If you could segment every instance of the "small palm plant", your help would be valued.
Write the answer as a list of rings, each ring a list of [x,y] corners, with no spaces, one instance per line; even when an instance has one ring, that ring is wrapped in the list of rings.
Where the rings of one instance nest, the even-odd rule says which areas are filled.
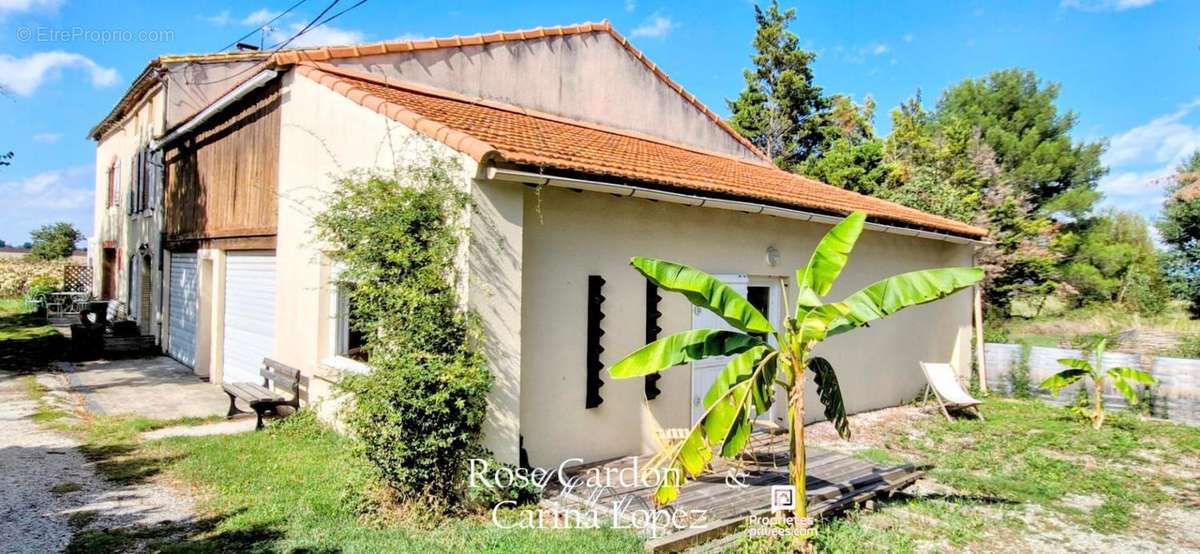
[[[784,329],[776,330],[767,318],[737,292],[709,274],[687,266],[666,261],[636,257],[630,263],[658,287],[683,294],[694,305],[714,312],[737,330],[692,329],[664,337],[637,350],[610,368],[613,378],[630,378],[659,372],[678,365],[714,356],[732,356],[704,398],[705,412],[668,454],[667,466],[654,496],[660,506],[674,501],[686,479],[698,476],[712,459],[714,449],[723,457],[736,458],[746,447],[752,430],[754,413],[766,413],[774,401],[773,387],[782,387],[786,393],[790,434],[791,480],[796,490],[796,517],[806,518],[804,425],[805,413],[804,397],[805,369],[812,371],[824,413],[842,437],[849,437],[850,433],[837,377],[830,362],[812,355],[813,347],[828,337],[846,332],[907,307],[933,301],[979,281],[984,274],[979,268],[949,268],[910,272],[879,281],[838,302],[824,303],[821,298],[830,292],[863,228],[866,214],[856,212],[832,228],[818,244],[807,265],[796,272],[797,293],[795,313],[786,318]],[[764,338],[769,335],[777,339],[774,345]]]
[[[1129,367],[1117,367],[1102,371],[1102,361],[1106,346],[1106,339],[1101,338],[1089,349],[1096,362],[1095,368],[1087,359],[1064,358],[1057,360],[1065,369],[1043,381],[1040,386],[1056,395],[1064,388],[1080,380],[1086,376],[1092,379],[1093,410],[1089,413],[1078,406],[1075,411],[1091,420],[1093,428],[1098,429],[1102,427],[1105,417],[1103,409],[1103,391],[1106,380],[1111,379],[1114,388],[1118,391],[1133,405],[1138,404],[1138,396],[1133,383],[1152,385],[1158,381],[1147,372]]]

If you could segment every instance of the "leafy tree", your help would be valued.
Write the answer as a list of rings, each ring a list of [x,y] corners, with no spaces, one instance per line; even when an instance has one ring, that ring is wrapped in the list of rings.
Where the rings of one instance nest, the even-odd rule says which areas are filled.
[[[1169,295],[1161,271],[1158,253],[1150,236],[1146,221],[1139,214],[1110,210],[1079,224],[1076,229],[1060,233],[1056,239],[1056,249],[1064,253],[1067,258],[1062,268],[1062,280],[1076,291],[1081,302],[1112,302],[1144,313],[1154,313],[1160,311]]]
[[[31,249],[33,245],[32,243],[27,241],[28,242],[22,243],[21,248],[27,249]]]
[[[5,240],[0,239],[0,248],[6,247],[8,246]]]
[[[850,432],[837,376],[828,360],[812,356],[813,347],[828,337],[847,332],[907,307],[937,300],[979,281],[984,274],[977,268],[947,268],[911,272],[884,279],[837,302],[823,302],[844,267],[864,225],[866,215],[858,211],[833,227],[818,244],[806,266],[796,271],[795,314],[788,317],[783,329],[775,329],[767,318],[730,287],[710,275],[690,267],[666,261],[636,257],[630,263],[657,287],[683,294],[692,304],[715,313],[737,330],[693,329],[670,335],[633,352],[608,369],[613,378],[631,378],[656,373],[681,364],[713,356],[733,356],[704,397],[705,413],[689,430],[685,439],[667,453],[667,467],[654,496],[659,505],[675,501],[683,484],[703,471],[716,451],[725,458],[735,458],[744,450],[750,436],[754,413],[766,413],[774,403],[776,386],[782,387],[787,398],[790,430],[791,480],[797,491],[796,517],[806,517],[804,422],[804,388],[807,370],[812,371],[825,414],[841,436],[848,437]]]
[[[990,73],[986,78],[965,80],[945,92],[938,103],[937,116],[938,120],[961,119],[980,132],[981,139],[992,148],[1000,165],[1021,189],[1031,195],[1030,199],[1037,208],[1062,193],[1076,189],[1094,189],[1106,170],[1099,160],[1106,145],[1102,142],[1075,144],[1069,135],[1076,123],[1076,115],[1070,111],[1060,113],[1056,105],[1060,88],[1058,83],[1040,81],[1032,70],[1008,69]]]
[[[0,167],[6,166],[10,166],[14,155],[13,151],[9,151],[4,153],[0,154]]]
[[[31,234],[32,239],[30,257],[43,260],[50,260],[70,257],[74,252],[77,243],[84,238],[81,232],[70,223],[62,222],[45,225],[35,230]]]
[[[1200,318],[1200,195],[1192,192],[1200,186],[1200,151],[1197,151],[1178,168],[1169,190],[1170,196],[1164,205],[1162,216],[1158,222],[1158,228],[1163,242],[1168,249],[1165,262],[1173,293],[1189,302],[1189,310],[1193,318]]]
[[[814,82],[811,66],[816,54],[800,48],[799,39],[787,26],[797,17],[794,7],[781,11],[777,0],[773,0],[766,11],[755,5],[756,33],[754,40],[753,68],[744,71],[746,86],[736,99],[727,101],[731,114],[729,124],[769,156],[779,167],[790,171],[816,152],[821,142],[819,130],[828,107],[828,101]]]
[[[892,112],[893,128],[885,143],[887,178],[876,192],[876,196],[925,211],[988,228],[990,242],[981,248],[977,260],[985,272],[983,288],[988,307],[1006,316],[1015,297],[1051,292],[1055,255],[1048,248],[1052,224],[1048,219],[1037,216],[1029,194],[1022,191],[999,163],[992,148],[981,139],[980,132],[964,118],[941,116],[924,108],[919,91]]]
[[[831,99],[832,107],[819,131],[821,138],[821,144],[817,155],[810,156],[797,168],[800,173],[831,185],[865,194],[875,194],[889,171],[884,158],[884,143],[876,137],[872,122],[876,103],[868,96],[862,106],[855,105],[850,98],[843,95],[836,95]]]
[[[980,200],[989,177],[976,164],[983,148],[974,129],[963,120],[954,120],[939,125],[922,108],[919,95],[892,111],[893,131],[887,140],[887,152],[890,165],[886,185],[879,191],[878,196],[912,207],[965,222],[973,222],[980,208]]]
[[[1158,381],[1145,371],[1127,367],[1116,367],[1103,371],[1103,357],[1106,345],[1106,339],[1099,339],[1090,349],[1095,366],[1087,360],[1065,358],[1057,361],[1067,368],[1041,382],[1041,388],[1049,389],[1053,395],[1057,395],[1062,389],[1086,377],[1090,377],[1093,383],[1092,392],[1094,408],[1090,414],[1078,407],[1074,408],[1077,413],[1090,419],[1094,429],[1100,429],[1105,419],[1103,408],[1103,393],[1105,381],[1111,380],[1114,388],[1124,396],[1131,405],[1138,404],[1138,395],[1134,388],[1135,383],[1153,385]]]

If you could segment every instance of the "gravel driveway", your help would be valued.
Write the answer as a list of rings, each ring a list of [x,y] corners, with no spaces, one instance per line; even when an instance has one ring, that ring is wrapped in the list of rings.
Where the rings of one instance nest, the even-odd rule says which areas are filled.
[[[86,529],[106,529],[186,521],[192,517],[192,504],[189,498],[160,485],[149,483],[117,486],[98,476],[79,450],[75,441],[59,433],[43,429],[30,419],[38,404],[28,397],[25,383],[10,374],[0,373],[0,553],[34,553],[61,552],[69,543],[74,532]],[[40,375],[39,381],[60,389],[59,375]]]

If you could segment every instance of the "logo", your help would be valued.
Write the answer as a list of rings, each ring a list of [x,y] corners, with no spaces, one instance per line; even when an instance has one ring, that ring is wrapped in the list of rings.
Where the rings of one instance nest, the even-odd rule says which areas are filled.
[[[795,509],[796,505],[796,491],[794,485],[778,485],[771,487],[771,511],[790,511]]]

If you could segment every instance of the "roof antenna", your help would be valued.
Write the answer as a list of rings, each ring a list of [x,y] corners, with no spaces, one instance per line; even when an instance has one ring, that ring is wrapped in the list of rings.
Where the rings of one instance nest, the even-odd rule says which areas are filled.
[[[237,42],[235,46],[238,51],[246,52],[247,51],[256,51],[261,50],[259,46],[254,45],[241,42]]]

